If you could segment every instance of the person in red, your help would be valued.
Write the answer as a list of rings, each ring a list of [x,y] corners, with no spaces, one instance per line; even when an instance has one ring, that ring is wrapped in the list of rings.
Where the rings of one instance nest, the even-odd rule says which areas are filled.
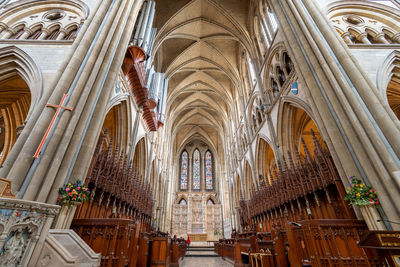
[[[190,239],[189,235],[187,241],[187,247],[189,247],[191,242]]]

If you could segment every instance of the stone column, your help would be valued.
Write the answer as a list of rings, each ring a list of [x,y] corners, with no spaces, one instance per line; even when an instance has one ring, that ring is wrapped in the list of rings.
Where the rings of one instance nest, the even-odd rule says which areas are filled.
[[[1,22],[0,23],[0,36],[1,34],[4,30],[8,28],[8,27],[5,23]]]
[[[192,221],[191,223],[192,219],[191,216],[192,196],[191,194],[188,194],[187,212],[187,233],[191,233],[192,231]]]
[[[240,207],[238,206],[235,207],[236,211],[236,227],[237,227],[236,231],[239,232],[241,231],[240,218],[240,211],[239,213]]]
[[[26,28],[24,32],[20,37],[19,39],[26,39],[33,33],[31,29]]]
[[[2,34],[1,39],[9,39],[13,34],[14,36],[15,32],[13,29],[9,28],[5,30],[3,30]]]
[[[349,44],[353,44],[352,40],[350,38],[350,33],[348,32],[346,32],[341,35],[341,36],[345,42],[345,43]]]
[[[330,24],[326,16],[318,7],[315,0],[298,0],[292,1],[272,0],[271,2],[278,19],[287,47],[293,56],[299,78],[305,84],[307,99],[311,106],[319,129],[333,156],[337,168],[344,183],[348,183],[348,177],[354,175],[359,177],[376,189],[380,198],[384,212],[380,215],[392,221],[400,221],[400,206],[395,203],[400,203],[400,185],[395,181],[393,172],[400,169],[400,162],[398,157],[400,153],[400,126],[374,84],[367,76],[352,56],[347,47]],[[388,228],[400,229],[400,226],[386,224]]]
[[[392,42],[396,43],[400,43],[400,32],[395,34],[391,37],[392,41]]]
[[[390,43],[386,40],[385,35],[382,31],[381,33],[380,33],[374,37],[374,41],[378,42],[376,43],[388,44]]]
[[[367,37],[369,35],[365,32],[357,36],[357,39],[363,43],[364,44],[371,44],[371,43]]]
[[[32,112],[31,117],[0,172],[2,177],[6,177],[13,181],[13,191],[18,192],[18,197],[31,200],[55,202],[58,194],[58,190],[66,181],[80,179],[84,180],[106,112],[106,107],[125,54],[137,14],[142,1],[126,0],[104,0],[99,2],[99,6],[95,8],[81,30],[71,49],[69,57],[61,67],[62,71],[55,78],[51,90],[47,91]],[[38,158],[33,157],[55,113],[53,109],[46,107],[46,103],[59,104],[64,94],[68,94],[64,106],[74,107],[73,112],[67,111],[61,112],[55,121],[52,130],[46,140]]]
[[[43,40],[50,35],[50,31],[48,29],[42,28],[42,32],[39,37],[38,40]]]
[[[64,30],[66,29],[60,29],[60,31],[56,39],[57,40],[63,40],[64,38],[67,34],[68,33]]]

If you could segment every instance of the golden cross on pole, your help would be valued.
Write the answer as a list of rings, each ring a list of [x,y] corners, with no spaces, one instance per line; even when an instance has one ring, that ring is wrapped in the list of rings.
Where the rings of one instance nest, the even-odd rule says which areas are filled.
[[[63,105],[67,96],[67,94],[64,94],[62,99],[59,105],[47,104],[46,107],[52,107],[57,108],[57,109],[46,131],[33,157],[36,159],[39,155],[47,138],[49,134],[52,129],[56,119],[62,109],[68,110],[71,111],[74,109],[69,107],[64,107]]]

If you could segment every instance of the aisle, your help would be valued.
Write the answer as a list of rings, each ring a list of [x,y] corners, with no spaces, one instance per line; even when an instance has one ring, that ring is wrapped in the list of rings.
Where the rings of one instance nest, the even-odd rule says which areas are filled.
[[[186,267],[232,267],[233,265],[219,257],[185,257],[181,265],[179,266]]]
[[[233,266],[230,262],[225,261],[214,252],[214,247],[204,242],[204,244],[197,242],[198,243],[193,242],[195,245],[190,246],[187,251],[186,255],[184,259],[180,265],[180,267],[219,267],[231,267]]]

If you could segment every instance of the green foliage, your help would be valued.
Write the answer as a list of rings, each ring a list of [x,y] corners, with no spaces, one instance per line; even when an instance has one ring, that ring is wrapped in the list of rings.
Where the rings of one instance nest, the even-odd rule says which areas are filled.
[[[359,206],[371,204],[378,205],[380,204],[375,190],[370,186],[365,185],[362,181],[352,176],[351,179],[350,187],[347,188],[347,193],[344,199],[349,201],[349,205],[354,205]]]
[[[217,229],[214,230],[214,235],[216,236],[220,235],[220,231]]]
[[[66,204],[70,207],[72,202],[80,202],[78,203],[84,202],[88,200],[88,196],[90,192],[86,186],[79,180],[78,180],[74,183],[69,183],[60,188],[59,189],[59,196],[57,200],[57,204],[62,205],[62,204]]]

